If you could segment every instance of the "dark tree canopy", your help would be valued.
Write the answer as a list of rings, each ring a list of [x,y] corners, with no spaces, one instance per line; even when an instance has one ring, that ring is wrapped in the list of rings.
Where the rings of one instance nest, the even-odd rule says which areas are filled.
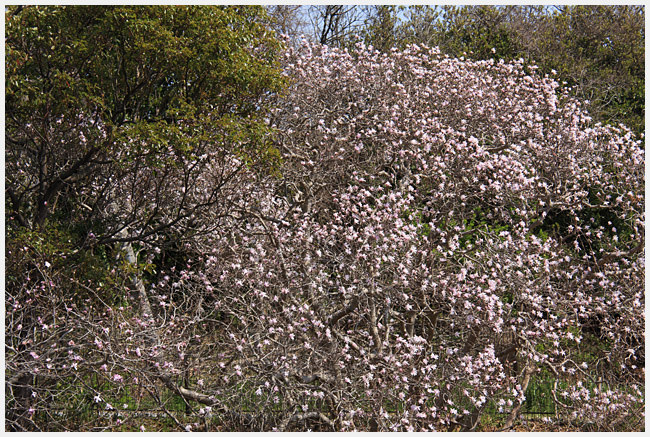
[[[247,137],[242,143],[254,142],[265,128],[258,114],[268,96],[277,91],[282,81],[274,64],[279,45],[265,26],[263,9],[247,7],[32,7],[12,8],[7,11],[6,134],[7,189],[14,218],[29,227],[40,227],[53,211],[61,190],[86,186],[102,168],[136,161],[146,155],[146,166],[164,161],[160,154],[170,144],[174,154],[192,154],[206,141],[220,141],[224,135]],[[140,145],[141,141],[148,143],[144,150]]]

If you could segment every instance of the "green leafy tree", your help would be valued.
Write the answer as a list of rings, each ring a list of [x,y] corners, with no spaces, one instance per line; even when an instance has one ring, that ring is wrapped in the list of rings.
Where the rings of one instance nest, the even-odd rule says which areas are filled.
[[[510,26],[516,33],[522,56],[540,66],[541,70],[546,73],[556,70],[558,78],[574,88],[574,93],[580,98],[591,102],[590,108],[596,117],[605,122],[624,123],[638,135],[644,131],[645,70],[645,45],[644,8],[640,6],[563,6],[553,10],[537,7],[521,7],[512,15]]]
[[[474,59],[513,59],[517,51],[517,46],[513,33],[507,26],[507,18],[511,7],[470,6],[458,7],[451,6],[443,8],[443,16],[438,25],[438,44],[443,51],[458,56],[464,55]]]
[[[282,81],[275,64],[275,57],[280,46],[264,25],[263,9],[240,7],[12,7],[7,11],[6,132],[6,181],[11,217],[28,228],[40,228],[61,203],[62,191],[83,188],[96,179],[103,168],[115,169],[145,157],[148,165],[161,164],[168,145],[175,154],[192,154],[202,143],[217,142],[225,136],[237,136],[241,132],[251,140],[266,129],[259,113],[267,97],[278,90]],[[220,127],[209,131],[201,125]]]
[[[142,290],[142,274],[154,274],[153,264],[182,262],[183,255],[173,251],[195,235],[219,227],[218,217],[234,198],[229,190],[242,181],[242,173],[275,161],[269,128],[264,119],[268,100],[284,87],[277,56],[282,46],[268,26],[268,17],[262,7],[136,6],[11,6],[6,9],[5,193],[6,235],[6,323],[7,422],[10,429],[101,429],[97,423],[87,426],[77,414],[67,426],[65,418],[50,415],[50,406],[62,402],[76,415],[77,404],[88,406],[88,382],[93,369],[82,363],[73,373],[69,356],[49,344],[71,344],[78,355],[91,327],[80,314],[95,314],[94,302],[111,306],[125,303],[129,287]],[[60,372],[36,375],[32,367],[41,357]],[[147,260],[137,258],[137,250],[155,247],[159,254],[149,251]],[[83,363],[90,363],[93,357],[85,356]],[[47,356],[39,347],[47,344]]]
[[[398,26],[398,30],[401,41],[402,40],[401,44],[424,44],[432,47],[437,45],[436,23],[440,19],[441,13],[441,9],[434,6],[418,5],[409,6],[402,10],[402,13],[405,18]]]
[[[376,49],[382,52],[388,52],[390,49],[399,45],[399,36],[397,27],[399,18],[398,19],[399,7],[392,5],[375,5],[369,7],[367,11],[368,14],[362,34],[366,44],[372,45]]]
[[[448,6],[436,7],[419,5],[408,7],[404,13],[406,18],[399,26],[398,32],[403,42],[438,46],[445,53],[456,57],[464,56],[473,59],[513,59],[517,51],[517,44],[513,32],[508,26],[508,19],[513,7],[469,6]]]

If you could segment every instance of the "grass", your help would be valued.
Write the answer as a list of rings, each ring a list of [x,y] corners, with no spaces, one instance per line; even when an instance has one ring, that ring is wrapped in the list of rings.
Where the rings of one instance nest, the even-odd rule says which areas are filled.
[[[208,418],[185,414],[187,406],[183,398],[165,387],[159,387],[157,400],[145,391],[140,397],[133,387],[124,386],[110,396],[111,384],[105,381],[92,380],[78,387],[72,383],[57,387],[57,395],[51,405],[52,409],[58,411],[54,423],[49,418],[49,425],[61,430],[82,428],[89,429],[100,429],[113,425],[112,429],[123,431],[139,430],[140,425],[144,425],[148,431],[162,431],[179,430],[179,425],[160,408],[158,401],[183,425],[198,422],[200,428],[207,430],[224,430],[224,419],[215,414]],[[581,424],[564,417],[563,411],[557,411],[553,398],[554,378],[548,374],[538,374],[531,377],[526,393],[526,400],[522,407],[516,430],[569,430],[587,429],[588,423]],[[282,400],[276,405],[264,395],[255,395],[256,385],[248,381],[240,386],[242,412],[282,413],[284,406]],[[498,430],[504,425],[508,410],[500,412],[494,401],[489,401],[484,409],[477,431]],[[557,385],[557,396],[564,404],[571,405],[570,401],[561,397],[560,393],[569,387],[570,383],[560,381]],[[466,409],[472,411],[471,401],[460,395],[461,386],[455,389],[456,399],[467,401]],[[405,407],[397,403],[386,409],[393,414],[399,414]],[[323,410],[324,406],[309,399],[310,411]],[[596,384],[584,381],[582,385],[593,393],[598,388]],[[92,396],[97,392],[102,393],[102,402],[95,403]],[[202,406],[191,401],[192,410],[196,412]],[[117,411],[106,411],[106,402],[110,403]],[[117,417],[123,421],[122,425],[114,427]],[[461,411],[464,402],[458,402],[456,407]],[[604,384],[600,389],[604,391],[610,388]],[[544,420],[552,417],[553,424]],[[630,428],[629,424],[623,423],[623,427]]]

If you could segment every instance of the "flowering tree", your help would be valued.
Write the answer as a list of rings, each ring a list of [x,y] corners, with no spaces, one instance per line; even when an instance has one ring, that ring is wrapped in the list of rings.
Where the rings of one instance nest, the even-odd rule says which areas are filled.
[[[173,247],[174,262],[163,262],[154,241],[136,248],[120,231],[97,246],[119,243],[123,266],[108,275],[115,290],[132,289],[109,299],[94,285],[78,284],[86,300],[53,291],[59,282],[76,278],[25,255],[33,248],[10,246],[14,259],[30,262],[40,275],[7,299],[9,338],[23,341],[7,364],[12,389],[30,388],[36,400],[26,405],[21,417],[40,427],[52,420],[61,428],[118,428],[139,424],[135,415],[153,404],[172,425],[185,429],[262,430],[475,430],[485,414],[505,412],[504,428],[512,427],[525,400],[526,388],[535,377],[553,381],[555,410],[581,427],[597,429],[638,429],[642,421],[644,362],[643,149],[626,128],[593,124],[586,113],[553,79],[526,72],[521,62],[511,64],[448,58],[436,50],[416,46],[384,55],[360,44],[353,52],[306,44],[286,53],[285,72],[291,91],[275,100],[268,121],[283,162],[271,171],[248,164],[247,156],[206,142],[206,171],[189,186],[172,170],[162,189],[174,199],[186,191],[204,193],[204,186],[219,186],[218,201],[195,215],[202,231]],[[120,205],[158,169],[152,168],[131,177],[128,184],[114,188],[115,211],[132,210]],[[85,407],[78,416],[59,418],[52,407],[63,395]],[[37,327],[33,339],[19,336],[21,317]],[[34,375],[58,382],[44,387],[29,385]],[[149,265],[137,265],[134,250],[141,248]],[[175,400],[185,404],[184,415],[169,404]],[[27,304],[41,313],[24,311]]]
[[[592,125],[588,116],[551,78],[526,73],[521,63],[473,62],[441,56],[436,50],[414,47],[384,56],[360,45],[355,53],[308,45],[287,55],[287,74],[293,81],[291,96],[278,103],[272,122],[279,132],[284,161],[282,180],[258,220],[244,231],[235,250],[224,242],[213,246],[229,249],[214,254],[203,273],[222,290],[216,303],[223,318],[223,378],[213,382],[215,391],[248,384],[260,411],[279,405],[286,414],[279,429],[309,418],[336,429],[475,429],[483,412],[493,409],[508,414],[504,427],[511,427],[521,407],[530,378],[548,377],[556,383],[552,393],[557,410],[598,429],[615,429],[642,415],[644,343],[643,150],[627,129]]]

